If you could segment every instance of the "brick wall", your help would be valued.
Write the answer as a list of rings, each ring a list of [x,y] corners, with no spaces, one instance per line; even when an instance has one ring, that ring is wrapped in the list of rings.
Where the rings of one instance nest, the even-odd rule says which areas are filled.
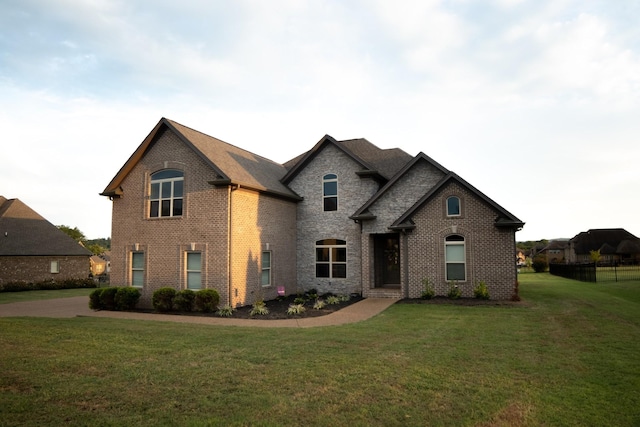
[[[202,253],[202,288],[216,289],[220,294],[221,304],[243,305],[252,303],[261,291],[268,298],[276,298],[278,285],[282,284],[292,293],[295,286],[295,203],[262,195],[255,192],[242,189],[233,190],[229,187],[214,187],[207,182],[216,179],[214,171],[198,156],[170,131],[165,131],[122,183],[123,196],[113,200],[112,234],[111,283],[114,287],[131,285],[131,253],[136,250],[144,252],[145,262],[144,283],[140,305],[150,307],[153,292],[161,287],[186,288],[186,252],[194,250]],[[184,195],[183,216],[175,218],[148,218],[148,191],[151,174],[166,167],[184,171]],[[274,257],[273,286],[265,289],[260,286],[260,264],[261,248],[269,243]],[[231,241],[228,229],[234,237]]]
[[[214,171],[198,156],[170,131],[165,131],[151,147],[122,183],[123,195],[113,200],[112,226],[111,286],[127,286],[131,284],[131,252],[137,247],[145,255],[144,285],[142,289],[141,306],[150,306],[153,292],[162,287],[184,288],[186,279],[184,270],[185,252],[192,248],[202,252],[202,287],[216,289],[220,294],[222,304],[229,301],[228,263],[228,245],[227,236],[229,207],[228,202],[230,188],[216,188],[207,183],[216,178]],[[150,174],[166,168],[184,170],[184,191],[183,216],[175,218],[148,218],[148,203]]]
[[[497,213],[489,206],[458,184],[452,183],[443,189],[414,215],[415,229],[407,237],[409,252],[407,257],[409,274],[408,287],[408,296],[414,298],[419,297],[423,287],[421,280],[427,278],[433,283],[437,295],[446,295],[450,286],[445,279],[444,243],[446,236],[457,233],[465,238],[466,252],[466,281],[458,283],[465,297],[472,297],[474,287],[481,281],[485,281],[492,299],[507,299],[511,297],[516,279],[516,270],[514,258],[515,248],[515,232],[511,229],[502,229],[495,227],[494,223]],[[460,196],[463,211],[461,217],[447,218],[445,208],[445,199],[452,195]]]
[[[232,258],[231,277],[232,305],[237,306],[252,304],[258,299],[270,300],[278,297],[278,287],[284,287],[286,295],[297,293],[296,278],[296,226],[296,203],[284,200],[260,195],[253,191],[238,189],[231,193],[231,210],[232,214],[231,233],[231,246]],[[262,287],[261,280],[262,265],[261,261],[262,251],[271,251],[271,285]]]
[[[0,281],[7,282],[17,281],[38,282],[48,280],[85,279],[89,277],[90,269],[90,265],[89,256],[12,256],[8,257],[0,257]],[[51,262],[59,261],[59,273],[51,273]]]

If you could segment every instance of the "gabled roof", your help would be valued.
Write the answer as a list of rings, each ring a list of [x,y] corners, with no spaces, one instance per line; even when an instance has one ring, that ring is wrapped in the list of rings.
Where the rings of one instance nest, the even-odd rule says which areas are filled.
[[[376,201],[400,180],[400,178],[419,162],[426,162],[445,174],[449,173],[449,171],[437,162],[425,154],[421,152],[412,159],[404,164],[390,180],[370,199],[349,218],[356,220],[362,220],[375,219],[375,216],[371,214],[368,210]]]
[[[124,165],[101,194],[107,196],[116,197],[121,194],[120,185],[131,171],[164,132],[171,131],[187,146],[193,150],[201,159],[215,171],[217,178],[211,185],[235,185],[270,194],[295,200],[302,199],[279,181],[287,172],[284,166],[205,134],[197,131],[165,118],[162,118]]]
[[[348,156],[363,169],[358,174],[371,176],[377,180],[386,182],[411,159],[411,156],[402,150],[397,148],[391,149],[381,149],[370,142],[363,138],[350,140],[338,141],[329,135],[325,135],[312,149],[301,155],[285,163],[285,166],[288,170],[287,174],[283,177],[282,182],[287,184],[325,148],[330,144],[336,147]]]
[[[0,256],[91,256],[91,252],[82,246],[72,238],[53,225],[18,199],[6,199],[0,195]]]
[[[602,250],[608,251],[605,253],[616,253],[620,254],[629,253],[640,253],[640,251],[627,251],[637,249],[640,244],[640,239],[622,228],[616,228],[614,229],[591,229],[585,232],[582,232],[572,238],[571,241],[576,254],[587,254],[591,251]],[[610,251],[615,248],[615,252]]]
[[[467,182],[453,172],[448,172],[438,183],[397,220],[389,227],[392,229],[411,229],[415,227],[411,217],[426,203],[430,200],[443,188],[451,182],[455,182],[459,184],[475,195],[481,200],[495,210],[497,215],[494,224],[498,227],[502,227],[519,229],[524,226],[524,223],[512,214]]]

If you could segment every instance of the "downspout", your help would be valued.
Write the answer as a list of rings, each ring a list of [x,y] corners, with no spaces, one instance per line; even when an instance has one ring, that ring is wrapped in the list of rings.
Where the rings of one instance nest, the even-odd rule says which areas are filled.
[[[227,187],[228,191],[228,204],[229,202],[228,211],[227,240],[227,248],[228,252],[227,256],[228,268],[227,274],[228,288],[228,292],[229,306],[234,307],[233,303],[232,284],[231,276],[232,260],[232,254],[231,250],[232,240],[232,235],[231,231],[232,225],[232,187],[231,185]]]
[[[406,230],[402,230],[402,255],[401,259],[405,260],[404,261],[403,266],[404,273],[403,290],[404,298],[409,298],[409,269],[408,262],[409,264],[408,249],[408,239],[407,235]]]

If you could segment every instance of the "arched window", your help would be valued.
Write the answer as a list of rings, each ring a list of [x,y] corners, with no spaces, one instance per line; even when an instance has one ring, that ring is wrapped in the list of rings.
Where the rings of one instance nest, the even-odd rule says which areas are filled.
[[[450,235],[445,238],[445,265],[446,281],[466,281],[466,257],[465,240],[463,236],[459,235]]]
[[[337,175],[333,174],[326,174],[323,178],[323,201],[324,211],[336,211],[338,206],[338,195],[337,186],[338,182]]]
[[[456,196],[450,196],[452,197],[448,197],[446,202],[447,216],[460,216],[461,214],[460,203],[460,198]]]
[[[346,278],[346,266],[347,262],[346,247],[346,241],[337,239],[325,239],[316,241],[316,277],[321,278]]]
[[[155,173],[151,175],[150,204],[149,216],[153,218],[158,217],[171,217],[182,216],[183,210],[183,193],[184,175],[182,171],[170,169],[166,169]]]

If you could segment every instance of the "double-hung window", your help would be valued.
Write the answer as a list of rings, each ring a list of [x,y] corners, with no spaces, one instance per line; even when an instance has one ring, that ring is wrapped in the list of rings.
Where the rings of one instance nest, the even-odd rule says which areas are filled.
[[[445,258],[446,280],[449,281],[466,281],[466,259],[465,240],[463,236],[457,235],[451,235],[445,238]]]
[[[202,274],[202,261],[201,263],[202,256],[201,252],[186,252],[186,276],[187,288],[195,290],[202,288],[202,282],[201,278]]]
[[[183,210],[184,176],[182,171],[171,169],[167,169],[151,174],[150,205],[149,216],[153,218],[160,217],[177,217],[182,216]]]
[[[323,178],[323,207],[324,211],[336,211],[338,206],[338,180],[337,175],[333,174],[326,174]]]
[[[271,265],[272,261],[272,255],[271,251],[263,251],[261,261],[261,286],[271,286],[271,273],[272,269]]]
[[[144,269],[145,267],[144,252],[136,251],[131,253],[131,276],[131,286],[136,287],[143,287],[144,281]]]
[[[316,242],[316,277],[321,278],[346,278],[347,262],[346,241],[337,239],[324,239]]]

